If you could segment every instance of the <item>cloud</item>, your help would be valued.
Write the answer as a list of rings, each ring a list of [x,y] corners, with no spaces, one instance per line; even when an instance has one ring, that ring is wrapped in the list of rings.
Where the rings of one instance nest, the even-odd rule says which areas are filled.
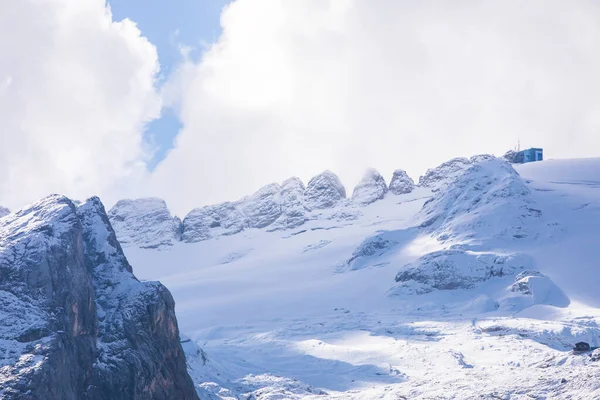
[[[16,207],[52,192],[59,192],[78,198],[99,194],[114,201],[116,197],[126,195],[145,175],[147,154],[142,138],[143,125],[159,115],[161,104],[153,83],[159,67],[155,47],[145,39],[132,21],[114,22],[104,0],[21,0],[0,2],[0,204]]]
[[[172,78],[166,89],[168,99],[176,103],[184,126],[173,149],[155,171],[148,190],[164,196],[178,213],[203,204],[238,198],[267,183],[297,174],[304,179],[325,169],[335,170],[350,187],[358,181],[366,167],[376,167],[389,179],[394,168],[406,168],[413,177],[453,156],[467,156],[482,152],[501,153],[515,146],[519,138],[524,146],[544,146],[548,157],[598,156],[600,116],[600,9],[595,1],[534,0],[525,3],[517,0],[480,1],[476,0],[444,1],[338,0],[238,0],[225,7],[221,17],[222,35],[198,62],[187,61]]]

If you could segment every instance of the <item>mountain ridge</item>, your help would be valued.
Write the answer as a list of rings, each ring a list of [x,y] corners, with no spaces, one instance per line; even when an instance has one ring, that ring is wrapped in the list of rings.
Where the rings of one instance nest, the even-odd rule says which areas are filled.
[[[455,158],[427,171],[417,186],[404,170],[395,170],[389,184],[377,170],[370,168],[353,190],[351,197],[347,197],[345,188],[335,173],[326,171],[311,178],[306,186],[298,177],[286,179],[282,184],[272,183],[264,186],[254,193],[239,200],[204,206],[190,211],[179,224],[178,218],[170,213],[164,200],[153,198],[126,199],[118,202],[109,210],[109,215],[121,242],[126,246],[130,244],[148,248],[167,248],[178,242],[192,243],[239,233],[247,229],[266,229],[270,231],[292,229],[300,226],[309,220],[322,218],[343,220],[356,218],[361,208],[382,199],[387,195],[399,195],[411,193],[416,187],[424,187],[435,191],[445,187],[470,166],[495,157],[488,155],[480,155],[469,158]]]

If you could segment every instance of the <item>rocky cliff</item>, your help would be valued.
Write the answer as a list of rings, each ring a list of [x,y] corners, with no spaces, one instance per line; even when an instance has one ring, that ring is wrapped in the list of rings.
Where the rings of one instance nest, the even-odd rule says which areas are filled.
[[[198,399],[196,392],[186,369],[186,362],[180,343],[173,298],[167,289],[158,282],[140,282],[135,278],[99,199],[93,198],[77,206],[64,196],[52,195],[30,206],[0,219],[0,394],[6,399]]]

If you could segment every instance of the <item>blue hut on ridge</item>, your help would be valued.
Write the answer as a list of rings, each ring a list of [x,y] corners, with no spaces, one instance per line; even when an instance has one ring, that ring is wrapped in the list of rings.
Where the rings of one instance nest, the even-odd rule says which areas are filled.
[[[543,159],[543,149],[541,148],[531,148],[529,149],[523,150],[523,163],[533,162],[538,161],[542,161]]]
[[[534,162],[539,161],[543,161],[543,148],[531,148],[524,150],[512,150],[507,152],[503,157],[508,161],[512,163],[518,163],[518,164]]]

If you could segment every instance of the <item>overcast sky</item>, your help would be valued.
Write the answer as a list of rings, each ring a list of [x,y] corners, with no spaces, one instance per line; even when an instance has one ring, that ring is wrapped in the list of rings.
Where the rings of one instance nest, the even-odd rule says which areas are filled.
[[[239,0],[229,3],[216,0],[139,1],[113,0],[112,8],[102,0],[2,0],[0,4],[0,204],[14,208],[55,191],[78,199],[99,194],[108,206],[123,197],[156,196],[166,199],[172,211],[182,215],[195,206],[240,198],[266,184],[297,175],[305,181],[327,168],[339,174],[349,191],[368,166],[378,169],[389,180],[394,169],[405,169],[414,178],[449,158],[484,153],[500,155],[520,141],[523,147],[544,147],[546,158],[600,156],[600,2],[591,0],[404,1],[390,0]]]

